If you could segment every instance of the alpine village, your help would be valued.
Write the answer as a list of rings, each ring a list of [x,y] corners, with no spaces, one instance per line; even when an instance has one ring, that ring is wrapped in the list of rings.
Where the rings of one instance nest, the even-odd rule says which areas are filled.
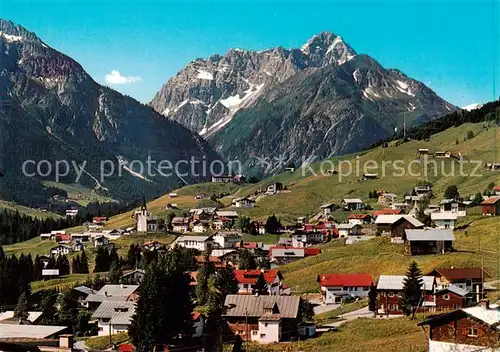
[[[465,109],[445,102],[429,88],[398,71],[384,68],[368,55],[359,55],[339,37],[327,31],[313,37],[300,49],[275,48],[261,53],[232,48],[227,55],[195,60],[164,86],[148,107],[93,81],[77,62],[54,49],[20,25],[0,19],[0,81],[2,105],[0,112],[0,147],[6,149],[0,172],[0,351],[184,351],[255,351],[422,351],[445,352],[500,351],[500,175],[500,102],[494,101]],[[171,157],[193,154],[226,161],[236,156],[245,161],[242,173],[214,172],[198,177],[159,179],[140,174],[127,160],[159,152]],[[117,154],[124,176],[100,180],[91,160],[82,180],[22,176],[20,164],[30,153],[55,161],[62,149],[78,160]],[[339,119],[331,130],[316,119],[313,134],[293,135],[298,129],[280,127],[258,139],[260,118],[286,116],[288,108]],[[335,99],[360,101],[350,112],[374,119],[373,110],[394,124],[389,127],[352,125]],[[346,164],[395,161],[401,161],[419,175],[399,174],[395,164],[385,169],[354,171]],[[284,153],[286,161],[262,166],[248,160],[259,151]],[[289,100],[290,91],[319,90],[329,84],[322,107],[299,95]],[[159,143],[156,149],[137,135],[132,120],[139,117],[150,140]],[[288,151],[315,150],[318,158],[304,164]],[[221,94],[222,88],[238,69],[241,87]],[[337,86],[342,79],[352,92],[350,96]],[[308,87],[329,76],[337,79]],[[191,125],[202,115],[206,125]],[[272,66],[265,55],[277,55]],[[42,117],[59,109],[55,117]],[[62,121],[72,116],[71,126]],[[78,133],[69,132],[76,125]]]

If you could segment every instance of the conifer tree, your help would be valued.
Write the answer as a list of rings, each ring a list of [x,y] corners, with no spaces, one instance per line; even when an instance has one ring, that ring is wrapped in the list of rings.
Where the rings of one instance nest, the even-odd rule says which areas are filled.
[[[20,323],[25,323],[28,319],[29,315],[28,296],[26,292],[23,292],[20,297],[19,296],[18,302],[14,311],[14,317],[19,319]]]
[[[254,293],[258,294],[259,295],[265,295],[269,294],[268,290],[268,286],[265,280],[264,274],[261,272],[258,277],[254,286]]]
[[[57,311],[56,307],[57,299],[57,293],[49,293],[44,295],[42,299],[41,306],[42,315],[39,322],[42,325],[57,325]]]
[[[377,294],[377,290],[376,286],[372,283],[371,282],[369,293],[368,291],[369,305],[369,311],[373,312],[375,316],[376,312],[376,304]]]
[[[406,276],[403,282],[403,288],[402,292],[400,296],[400,306],[403,312],[407,316],[414,315],[418,309],[418,308],[421,303],[422,296],[423,294],[422,290],[423,282],[422,273],[415,261],[413,261],[408,268]]]
[[[88,259],[85,250],[82,250],[81,256],[80,258],[79,273],[86,274],[90,273],[89,272],[89,270]]]
[[[111,265],[110,269],[108,273],[108,280],[110,284],[119,284],[121,279],[121,277],[123,274],[120,266],[118,262],[114,261]]]
[[[257,265],[253,254],[247,249],[243,249],[240,254],[239,268],[243,270],[253,270],[257,268]]]
[[[63,326],[68,326],[73,332],[76,322],[78,303],[76,298],[74,295],[72,290],[68,290],[64,292],[59,296],[59,308],[57,316],[58,316],[58,324],[61,324]]]

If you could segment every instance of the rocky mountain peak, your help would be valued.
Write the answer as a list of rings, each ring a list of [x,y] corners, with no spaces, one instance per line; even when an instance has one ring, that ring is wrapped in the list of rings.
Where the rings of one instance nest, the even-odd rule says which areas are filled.
[[[0,19],[0,38],[7,42],[35,41],[41,43],[41,40],[37,37],[35,33],[29,31],[21,25],[17,25],[11,21]]]
[[[341,37],[329,32],[325,31],[309,39],[306,44],[303,45],[300,50],[308,57],[310,66],[321,67],[330,64],[336,64],[341,65],[350,60],[357,54]]]

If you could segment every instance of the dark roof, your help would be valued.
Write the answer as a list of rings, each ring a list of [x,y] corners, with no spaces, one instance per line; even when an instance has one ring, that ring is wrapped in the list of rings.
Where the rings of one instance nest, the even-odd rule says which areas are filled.
[[[490,276],[480,268],[440,268],[434,269],[431,274],[435,272],[444,277],[448,280],[452,282],[454,281],[458,281],[466,279],[476,279],[489,278]]]
[[[272,295],[264,296],[242,295],[235,295],[231,294],[226,296],[225,306],[233,307],[227,311],[226,316],[231,317],[245,317],[246,315],[249,317],[261,317],[264,313],[264,305],[268,306],[271,303],[276,303],[282,318],[297,318],[299,311],[299,306],[300,298],[296,296],[276,296]]]
[[[280,321],[281,319],[281,315],[279,314],[263,314],[259,319],[259,321]]]

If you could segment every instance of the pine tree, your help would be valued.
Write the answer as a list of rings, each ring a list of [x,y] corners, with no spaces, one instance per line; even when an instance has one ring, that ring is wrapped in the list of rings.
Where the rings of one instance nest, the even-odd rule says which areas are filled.
[[[111,267],[108,273],[108,280],[110,284],[119,284],[123,273],[119,264],[116,260],[111,265]]]
[[[80,258],[79,273],[86,274],[90,273],[89,272],[89,270],[88,259],[85,250],[82,250],[81,256]]]
[[[239,290],[238,282],[235,275],[234,270],[231,266],[227,267],[216,272],[215,279],[215,283],[218,288],[220,292],[224,297],[230,294],[237,294]]]
[[[376,304],[377,294],[377,290],[376,286],[372,283],[371,282],[369,293],[368,291],[369,305],[369,311],[373,312],[375,316],[376,312]]]
[[[455,185],[450,185],[445,189],[444,196],[445,199],[457,199],[459,198],[459,194],[458,187]]]
[[[81,263],[80,260],[80,255],[78,254],[72,259],[71,264],[71,269],[73,274],[79,273]]]
[[[281,223],[280,222],[274,214],[270,216],[269,216],[266,222],[265,227],[266,233],[273,234],[277,234],[278,232],[282,227]]]
[[[264,274],[261,272],[258,277],[254,286],[254,292],[259,295],[265,295],[269,294],[268,290],[268,286],[265,280]]]
[[[19,319],[20,323],[25,323],[27,320],[29,316],[28,296],[26,292],[23,292],[19,298],[18,301],[17,305],[14,311],[14,317]]]
[[[76,322],[78,303],[76,298],[74,295],[72,290],[68,290],[64,292],[59,296],[59,308],[57,316],[58,316],[58,324],[64,326],[68,326],[73,332]]]
[[[423,295],[422,286],[423,284],[422,273],[415,261],[413,261],[408,268],[406,276],[403,282],[403,288],[402,292],[400,296],[400,306],[404,314],[407,316],[415,314],[418,308],[421,303],[422,295]]]
[[[208,282],[210,278],[214,273],[215,269],[213,265],[209,260],[210,254],[209,250],[205,255],[203,264],[198,271],[197,278],[197,284],[195,289],[196,293],[197,303],[198,306],[203,306],[207,303],[208,297]]]
[[[57,311],[56,307],[57,299],[57,294],[53,293],[48,293],[42,298],[41,307],[42,315],[39,323],[42,325],[57,325]]]
[[[253,270],[257,268],[257,265],[254,257],[252,253],[247,249],[243,249],[240,254],[239,268],[242,270]]]
[[[109,258],[110,256],[108,250],[102,246],[101,246],[99,247],[98,247],[96,256],[95,261],[94,273],[102,272],[106,272],[109,270],[110,266]]]
[[[56,262],[56,269],[59,269],[59,275],[62,276],[69,275],[70,273],[70,264],[68,259],[66,255],[58,255]]]

